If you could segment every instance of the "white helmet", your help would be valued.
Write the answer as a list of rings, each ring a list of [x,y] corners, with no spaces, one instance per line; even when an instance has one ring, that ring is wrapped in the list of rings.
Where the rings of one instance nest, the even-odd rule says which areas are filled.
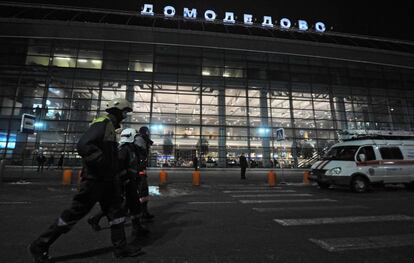
[[[132,112],[132,108],[131,104],[128,100],[121,98],[115,98],[108,102],[107,102],[105,110],[108,112],[108,110],[113,109],[115,109],[114,108],[122,111],[124,110],[128,112]]]
[[[138,134],[138,133],[135,129],[131,128],[127,128],[123,130],[122,129],[121,136],[119,144],[130,143],[134,143],[135,138]]]

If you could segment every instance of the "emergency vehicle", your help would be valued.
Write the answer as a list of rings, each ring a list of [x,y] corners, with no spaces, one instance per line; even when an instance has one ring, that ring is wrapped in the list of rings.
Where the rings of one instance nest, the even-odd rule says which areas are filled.
[[[312,165],[310,173],[310,180],[316,181],[320,188],[327,188],[333,185],[349,186],[355,192],[366,192],[372,184],[404,184],[411,191],[414,187],[414,133],[402,131],[372,131],[359,130],[340,132],[341,142],[333,145],[326,153],[321,160]]]

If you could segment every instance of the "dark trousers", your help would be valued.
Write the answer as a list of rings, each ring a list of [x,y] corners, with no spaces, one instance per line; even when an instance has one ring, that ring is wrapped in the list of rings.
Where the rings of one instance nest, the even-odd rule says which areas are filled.
[[[43,172],[44,164],[45,163],[38,163],[37,172],[41,172],[39,171]]]
[[[138,178],[131,179],[125,186],[125,210],[129,210],[131,218],[132,217],[133,218],[139,215],[141,211],[141,207],[139,198],[138,189],[140,183],[141,177],[136,177]]]
[[[138,186],[139,198],[141,205],[141,209],[143,214],[148,214],[148,209],[149,193],[149,189],[148,184],[147,177],[146,175],[144,176],[140,176],[140,178]]]
[[[81,219],[88,213],[98,201],[102,210],[107,217],[111,227],[111,240],[115,248],[122,249],[126,244],[125,232],[123,224],[125,220],[124,214],[121,208],[121,200],[120,195],[119,182],[109,181],[108,182],[92,180],[86,180],[81,183],[79,192],[75,195],[69,208],[63,211],[60,217],[43,233],[40,236],[35,242],[38,245],[47,248],[62,234],[67,232]]]
[[[246,174],[245,176],[246,172],[246,167],[241,167],[241,179],[245,179],[246,178]]]

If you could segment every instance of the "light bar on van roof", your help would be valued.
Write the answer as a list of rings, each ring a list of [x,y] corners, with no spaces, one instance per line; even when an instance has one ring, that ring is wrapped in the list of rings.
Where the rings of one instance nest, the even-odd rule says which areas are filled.
[[[342,131],[338,131],[338,138],[344,141],[350,140],[371,139],[413,139],[414,141],[414,132],[401,130],[340,130]]]

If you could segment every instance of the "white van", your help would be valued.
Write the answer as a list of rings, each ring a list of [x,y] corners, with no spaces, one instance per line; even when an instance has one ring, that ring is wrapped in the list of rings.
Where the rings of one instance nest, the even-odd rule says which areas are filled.
[[[321,188],[327,188],[331,185],[340,185],[349,186],[354,192],[364,192],[369,188],[370,184],[405,184],[408,189],[414,189],[414,140],[404,136],[391,135],[387,136],[380,135],[374,136],[372,134],[368,136],[351,136],[352,139],[333,145],[321,160],[312,165],[310,173],[310,179],[317,182]]]

